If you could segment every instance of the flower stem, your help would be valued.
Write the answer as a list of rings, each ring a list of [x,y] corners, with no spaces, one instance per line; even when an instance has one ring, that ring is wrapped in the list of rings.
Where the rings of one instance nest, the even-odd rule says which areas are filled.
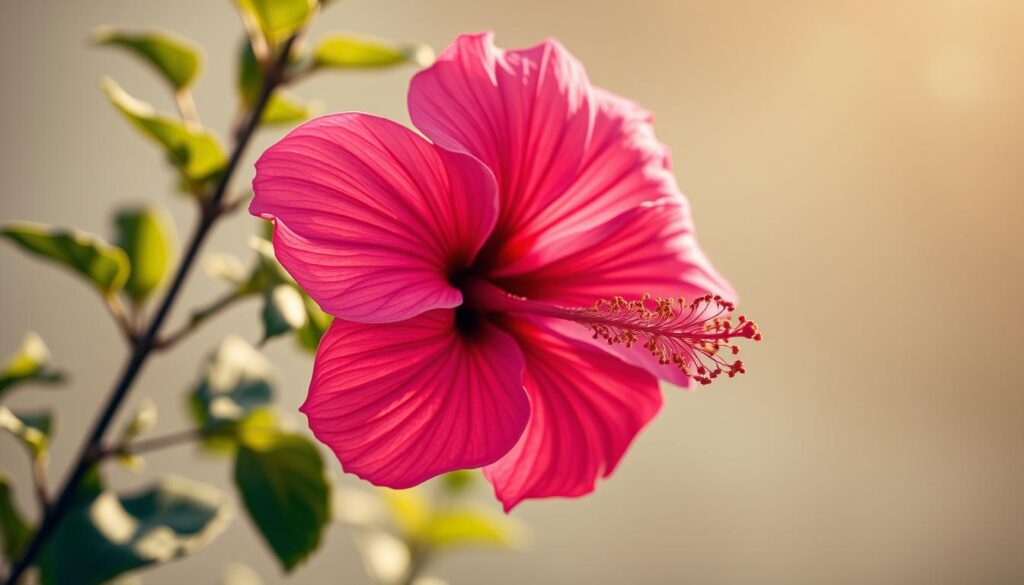
[[[221,215],[223,200],[231,180],[238,167],[245,149],[259,123],[271,95],[281,81],[293,45],[297,37],[293,35],[282,46],[273,65],[265,76],[260,95],[237,135],[234,146],[223,173],[209,198],[203,201],[200,217],[172,282],[144,333],[134,343],[119,378],[111,390],[103,408],[96,419],[67,479],[52,505],[48,507],[37,530],[7,577],[5,585],[14,585],[34,562],[64,517],[70,510],[85,475],[95,462],[105,433],[116,415],[155,346],[160,331],[173,306],[211,228]]]

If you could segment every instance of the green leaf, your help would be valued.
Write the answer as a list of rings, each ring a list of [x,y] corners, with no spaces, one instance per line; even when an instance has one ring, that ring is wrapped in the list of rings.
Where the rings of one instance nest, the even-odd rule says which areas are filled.
[[[457,495],[466,491],[475,484],[477,477],[475,473],[469,470],[459,470],[447,473],[441,476],[441,485],[444,491],[451,495]]]
[[[99,464],[94,464],[88,468],[78,489],[74,497],[74,505],[76,506],[89,503],[96,499],[105,489],[105,481],[100,468]]]
[[[22,549],[27,543],[33,532],[31,528],[24,519],[14,500],[11,480],[6,473],[0,472],[0,537],[2,541],[4,557],[10,561],[14,560],[20,557]]]
[[[119,495],[107,489],[76,506],[60,524],[48,548],[44,561],[44,583],[55,585],[98,585],[129,571],[156,563],[166,562],[192,552],[205,545],[222,531],[229,518],[225,498],[215,488],[180,478],[165,479],[151,487],[130,495]]]
[[[65,378],[64,373],[51,368],[51,357],[48,349],[40,336],[34,332],[27,332],[19,349],[9,357],[0,374],[0,397],[17,385],[32,382],[51,385],[63,382]]]
[[[206,435],[204,444],[208,449],[219,452],[233,450],[242,424],[258,412],[265,411],[272,401],[272,367],[269,361],[245,341],[235,336],[228,336],[208,360],[201,378],[190,396],[191,410],[195,420]],[[264,413],[258,421],[262,428],[271,424],[270,413]]]
[[[284,124],[290,124],[306,120],[314,115],[315,108],[310,104],[291,94],[282,90],[277,90],[271,96],[261,118],[261,123],[269,125]],[[263,72],[254,54],[249,41],[245,39],[239,59],[238,89],[240,97],[244,106],[249,107],[253,106],[257,100],[261,91],[264,79]]]
[[[199,47],[193,42],[165,32],[144,32],[136,33],[105,27],[94,32],[94,39],[97,44],[123,47],[155,67],[176,91],[188,88],[198,75],[201,63]]]
[[[235,481],[250,516],[281,563],[285,571],[290,571],[320,545],[323,529],[329,519],[330,487],[325,476],[323,460],[313,444],[301,435],[281,433],[243,434],[244,439],[237,452],[235,463]]]
[[[242,44],[241,50],[239,54],[238,85],[239,96],[246,107],[250,107],[257,101],[263,84],[263,72],[251,46],[249,39],[245,39]]]
[[[248,243],[257,253],[256,262],[250,273],[248,280],[240,289],[241,292],[246,293],[262,292],[279,284],[292,284],[293,280],[276,259],[272,243],[267,240],[257,236],[251,236]]]
[[[313,50],[313,68],[384,68],[409,63],[425,66],[433,61],[434,55],[430,48],[421,44],[396,44],[383,40],[370,37],[345,34],[335,34],[323,39]]]
[[[118,245],[127,253],[131,268],[125,287],[126,292],[137,303],[144,301],[156,288],[162,284],[169,273],[171,252],[170,222],[165,213],[158,210],[141,208],[142,209],[126,209],[119,212],[115,219],[118,235]]]
[[[313,15],[316,5],[316,0],[237,0],[238,5],[242,11],[243,17],[250,19],[257,24],[267,39],[273,42],[281,41],[300,28]]]
[[[173,118],[156,113],[149,104],[136,99],[129,95],[115,82],[108,78],[103,78],[102,88],[107,97],[123,115],[144,134],[163,147],[173,165],[178,168],[186,182],[197,183],[210,181],[217,177],[225,165],[226,158],[218,140],[212,132],[201,128],[193,129]]]
[[[326,332],[332,323],[333,317],[323,311],[313,299],[303,292],[302,295],[303,303],[307,314],[306,323],[296,331],[296,337],[300,347],[310,352],[315,353],[322,337]]]
[[[506,518],[485,509],[463,508],[452,508],[435,513],[415,536],[419,540],[423,541],[436,548],[476,545],[507,547],[512,546],[517,542],[516,525]]]
[[[264,296],[264,304],[262,314],[262,318],[264,329],[264,339],[269,339],[302,327],[306,324],[307,315],[302,296],[296,288],[287,284],[282,284],[266,289]]]
[[[48,259],[74,271],[85,277],[105,295],[116,293],[125,283],[129,275],[130,269],[127,257],[123,250],[105,243],[96,236],[82,232],[57,229],[38,224],[19,223],[9,225],[0,230],[0,234],[18,245],[23,249],[40,257]]]

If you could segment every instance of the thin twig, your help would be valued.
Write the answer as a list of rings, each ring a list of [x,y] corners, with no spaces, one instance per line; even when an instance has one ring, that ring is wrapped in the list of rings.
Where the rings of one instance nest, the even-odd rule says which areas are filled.
[[[5,581],[5,585],[15,585],[28,568],[33,564],[61,521],[71,508],[78,490],[95,459],[95,454],[102,444],[103,437],[132,387],[153,349],[161,329],[173,306],[211,228],[218,218],[223,199],[246,148],[273,92],[280,82],[297,35],[293,35],[282,45],[280,53],[265,79],[261,92],[237,138],[223,173],[209,199],[204,201],[198,222],[172,282],[144,334],[136,340],[120,375],[80,451],[72,470],[52,506],[48,508],[39,526]]]
[[[96,451],[93,456],[96,461],[112,456],[135,455],[195,441],[203,436],[203,430],[194,428],[138,440],[128,443],[112,445]]]
[[[129,344],[134,344],[137,340],[137,333],[126,311],[123,303],[120,297],[115,294],[106,294],[104,298],[105,303],[111,315],[117,324],[119,329]]]
[[[175,92],[175,98],[179,111],[186,126],[192,129],[196,129],[201,128],[201,124],[197,110],[191,92],[187,89],[183,89]]]
[[[223,213],[230,214],[240,208],[251,200],[251,192],[245,192],[226,202],[222,205]]]
[[[165,350],[173,346],[195,331],[205,322],[240,300],[248,296],[243,291],[233,290],[212,302],[207,306],[192,313],[189,321],[178,329],[158,339],[154,345],[154,349]]]
[[[34,488],[37,500],[41,510],[44,516],[50,504],[49,495],[49,486],[47,468],[47,458],[44,453],[33,458],[32,465]]]

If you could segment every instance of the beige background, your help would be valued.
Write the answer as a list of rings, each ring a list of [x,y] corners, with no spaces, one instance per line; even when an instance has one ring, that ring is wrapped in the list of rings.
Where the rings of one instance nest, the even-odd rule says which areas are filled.
[[[1018,378],[1024,326],[1022,219],[1024,187],[1024,4],[1018,0],[803,2],[637,0],[346,0],[325,13],[314,32],[345,29],[443,46],[458,32],[494,28],[500,45],[518,47],[555,35],[582,60],[596,83],[637,100],[657,112],[659,137],[673,148],[678,175],[695,208],[703,244],[766,330],[767,341],[747,351],[748,376],[691,393],[668,391],[665,412],[640,438],[614,478],[585,500],[527,503],[514,513],[533,529],[528,552],[454,554],[434,571],[456,583],[1007,583],[1024,581],[1024,391]],[[31,219],[109,234],[108,213],[121,201],[162,201],[186,232],[191,212],[171,191],[171,179],[159,154],[121,121],[96,88],[101,74],[111,74],[132,93],[171,108],[157,78],[120,53],[86,48],[88,31],[100,24],[165,26],[203,43],[209,56],[196,94],[203,120],[222,131],[234,106],[230,80],[239,28],[228,2],[204,0],[97,1],[4,2],[0,24],[0,115],[3,131],[0,219]],[[83,285],[4,246],[0,247],[0,350],[10,352],[28,327],[39,330],[75,381],[61,392],[20,392],[18,406],[57,400],[64,412],[53,463],[62,470],[114,375],[124,351],[100,304]],[[162,431],[183,426],[182,393],[192,381],[200,358],[228,331],[256,338],[255,304],[235,308],[178,352],[151,362],[132,401],[149,395],[162,407]],[[301,85],[299,93],[324,100],[326,111],[360,109],[407,122],[405,92],[411,68],[390,73],[324,76]],[[223,561],[245,560],[273,583],[282,577],[242,517],[223,536],[193,559],[146,573],[146,583],[213,583]],[[319,554],[289,580],[295,583],[363,583],[351,543],[342,529],[333,529]],[[303,399],[311,362],[285,342],[267,350],[281,370],[281,405],[292,411]],[[227,483],[230,469],[180,448],[150,458],[150,469],[171,469],[208,482]],[[243,253],[252,222],[240,215],[220,230],[207,250]],[[210,299],[218,289],[199,273],[191,279],[182,307]],[[25,477],[25,461],[12,440],[0,437],[1,466]],[[146,479],[114,472],[117,485],[142,484]],[[257,146],[266,147],[280,132],[264,132]]]

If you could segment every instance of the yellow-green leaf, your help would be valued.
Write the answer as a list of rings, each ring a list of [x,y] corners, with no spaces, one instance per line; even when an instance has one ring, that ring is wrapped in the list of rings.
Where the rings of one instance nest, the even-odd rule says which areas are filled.
[[[445,492],[451,495],[457,495],[462,493],[471,488],[476,481],[477,477],[476,472],[469,470],[458,470],[444,474],[440,479],[441,486]]]
[[[434,58],[434,53],[428,46],[414,43],[404,44],[396,44],[383,40],[370,37],[345,34],[333,34],[317,44],[313,52],[313,68],[380,68],[412,63],[424,66],[430,64]]]
[[[104,294],[112,294],[120,290],[128,278],[130,269],[127,255],[120,248],[107,244],[94,235],[76,231],[58,229],[38,224],[21,223],[9,225],[0,230],[1,235],[16,243],[25,250],[62,265],[78,273],[86,278]]]
[[[107,27],[96,30],[93,36],[97,44],[122,47],[144,60],[157,69],[176,91],[188,88],[195,80],[199,72],[201,64],[200,50],[195,43],[167,32],[130,32]]]
[[[34,332],[29,331],[25,336],[21,345],[17,351],[9,357],[0,374],[0,397],[17,384],[34,382],[45,384],[54,384],[62,382],[65,378],[63,373],[51,367],[51,357],[48,349],[40,336]]]
[[[434,547],[477,546],[489,546],[506,547],[513,546],[517,540],[517,527],[510,519],[484,509],[466,508],[455,508],[440,511],[434,514],[415,536],[419,539]]]
[[[10,433],[19,439],[29,450],[34,459],[42,456],[47,452],[49,438],[52,428],[52,416],[48,413],[41,413],[16,415],[11,410],[4,406],[0,406],[0,428]]]
[[[428,522],[432,512],[427,498],[417,489],[408,489],[406,490],[382,490],[383,498],[389,509],[393,520],[397,527],[403,534],[410,535],[418,534]]]
[[[316,0],[237,0],[238,5],[242,11],[243,17],[250,19],[257,24],[267,39],[273,43],[284,39],[300,28],[314,13],[316,6]]]
[[[268,125],[285,124],[291,124],[304,121],[311,117],[316,108],[311,104],[289,93],[279,90],[271,96],[262,115],[261,122]]]
[[[226,158],[218,140],[213,133],[205,129],[188,127],[182,122],[173,118],[156,113],[150,105],[129,95],[113,80],[105,78],[102,83],[102,88],[107,97],[123,115],[144,134],[153,140],[163,148],[173,165],[178,168],[186,182],[202,182],[211,180],[219,174],[226,162]]]
[[[117,214],[115,219],[118,235],[118,244],[127,253],[131,266],[131,270],[125,286],[126,293],[137,303],[144,301],[155,289],[163,283],[169,272],[171,253],[171,233],[170,222],[165,213],[155,209],[140,208],[122,210]]]

